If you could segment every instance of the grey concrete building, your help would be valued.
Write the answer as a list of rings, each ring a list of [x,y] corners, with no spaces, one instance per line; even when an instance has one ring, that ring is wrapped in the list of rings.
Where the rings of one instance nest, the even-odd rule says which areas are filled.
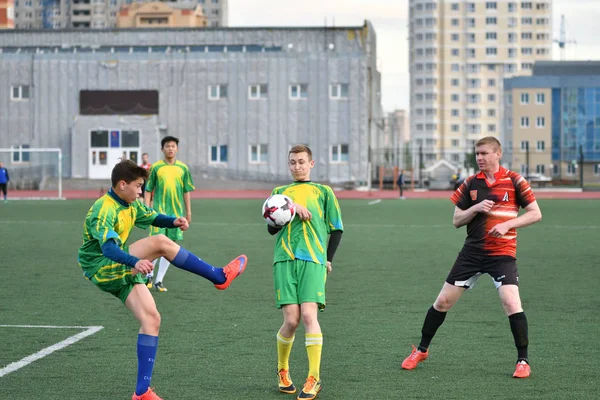
[[[372,25],[366,21],[364,26],[328,28],[243,28],[213,29],[4,31],[0,33],[0,147],[61,148],[64,154],[63,173],[64,177],[105,178],[119,157],[139,159],[142,152],[148,152],[153,162],[160,157],[160,137],[173,134],[181,139],[179,158],[188,164],[197,176],[227,176],[233,178],[265,180],[287,179],[287,152],[292,144],[307,143],[313,150],[316,163],[314,179],[331,182],[368,182],[370,144],[380,132],[381,119],[380,75],[376,68],[376,37]]]
[[[89,28],[96,29],[115,28],[119,11],[122,5],[132,3],[134,0],[15,0],[15,29],[50,29]],[[163,1],[168,4],[187,5],[200,4],[207,18],[209,27],[228,27],[228,0],[135,0],[137,2]]]

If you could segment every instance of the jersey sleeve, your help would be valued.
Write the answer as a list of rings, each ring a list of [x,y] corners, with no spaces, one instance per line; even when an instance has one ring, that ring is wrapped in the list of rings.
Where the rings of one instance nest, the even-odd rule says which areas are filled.
[[[330,187],[326,187],[325,203],[324,207],[325,213],[325,219],[328,226],[329,232],[336,231],[344,231],[341,212],[338,201],[333,191]]]
[[[146,182],[145,190],[148,192],[152,192],[155,188],[156,187],[157,175],[157,168],[154,167],[154,165],[150,167],[150,168],[148,180]]]
[[[516,200],[518,205],[523,208],[527,207],[530,204],[537,200],[536,199],[530,186],[527,180],[520,175],[517,174],[515,178],[513,178],[515,189]]]
[[[102,207],[96,212],[93,211],[88,223],[88,232],[92,237],[98,241],[101,246],[111,239],[113,239],[120,246],[122,245],[120,237],[114,229],[114,227],[117,221],[117,213],[112,207]]]
[[[151,225],[159,214],[154,210],[150,208],[143,204],[140,200],[136,200],[133,204],[136,209],[136,215],[135,226],[144,229]]]
[[[462,210],[466,210],[472,205],[472,201],[470,197],[470,189],[469,189],[472,178],[467,178],[459,187],[453,194],[450,199],[456,206]]]
[[[193,179],[188,167],[186,165],[183,180],[183,186],[184,184],[183,191],[185,193],[190,192],[194,190],[195,190]]]

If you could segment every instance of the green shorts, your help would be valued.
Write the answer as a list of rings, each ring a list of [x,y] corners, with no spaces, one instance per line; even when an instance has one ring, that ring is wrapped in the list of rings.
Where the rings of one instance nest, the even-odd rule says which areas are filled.
[[[298,259],[291,261],[282,261],[274,264],[274,277],[276,301],[277,308],[281,308],[283,305],[313,302],[317,303],[320,309],[324,309],[326,304],[325,297],[325,287],[327,274],[325,265],[319,264],[312,262]]]
[[[131,268],[121,264],[112,263],[104,266],[94,275],[90,279],[91,282],[104,291],[112,294],[120,299],[125,304],[127,297],[132,290],[135,284],[146,284],[146,278],[144,274],[139,273],[132,277]]]
[[[152,226],[150,229],[150,232],[149,236],[157,235],[159,234],[163,234],[173,241],[179,241],[183,239],[183,231],[182,231],[178,228],[161,228]]]

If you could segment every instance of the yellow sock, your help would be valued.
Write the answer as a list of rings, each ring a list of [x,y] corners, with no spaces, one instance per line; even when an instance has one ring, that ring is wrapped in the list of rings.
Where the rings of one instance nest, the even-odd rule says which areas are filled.
[[[322,350],[323,340],[323,334],[312,334],[306,333],[306,348],[308,356],[309,367],[309,371],[308,376],[313,376],[318,381],[320,378],[320,367]]]
[[[279,331],[277,334],[277,344],[278,366],[278,371],[282,369],[289,370],[289,359],[292,347],[294,340],[294,336],[291,338],[284,338]]]

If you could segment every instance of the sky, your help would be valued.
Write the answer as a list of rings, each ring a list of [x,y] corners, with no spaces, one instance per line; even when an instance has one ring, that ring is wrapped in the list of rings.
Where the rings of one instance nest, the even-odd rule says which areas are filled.
[[[383,109],[388,112],[397,109],[409,109],[408,38],[408,0],[305,0],[301,1],[289,0],[229,0],[229,26],[324,26],[327,19],[327,25],[346,26],[362,26],[365,19],[370,20],[376,30],[378,51],[378,66],[382,74],[382,97]],[[600,59],[600,36],[594,33],[594,28],[600,20],[600,0],[553,0],[553,37],[559,39],[561,15],[565,15],[567,41],[574,40],[577,44],[567,44],[565,60],[577,60]],[[557,45],[553,45],[553,58],[558,61],[561,55]]]

